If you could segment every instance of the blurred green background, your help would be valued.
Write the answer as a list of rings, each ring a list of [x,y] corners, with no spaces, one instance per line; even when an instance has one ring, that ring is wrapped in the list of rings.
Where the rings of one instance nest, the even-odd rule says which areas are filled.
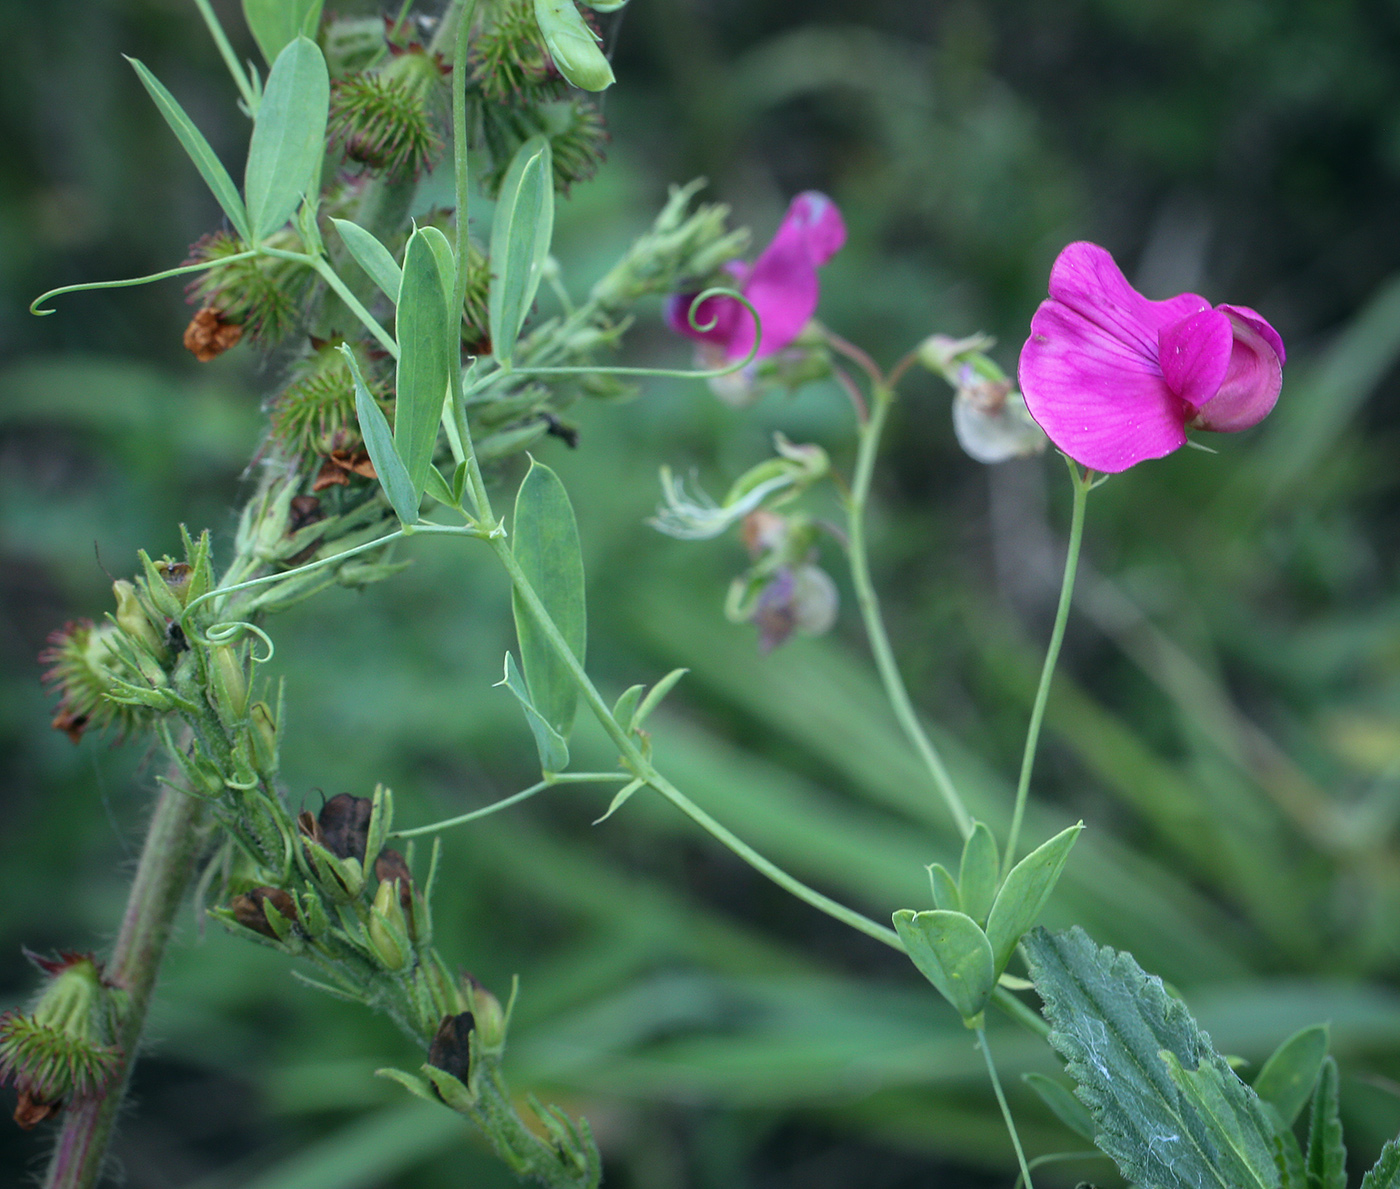
[[[1178,986],[1222,1050],[1258,1062],[1294,1028],[1330,1019],[1353,1160],[1362,1169],[1400,1125],[1400,630],[1396,357],[1400,352],[1400,7],[1367,0],[636,0],[608,24],[620,83],[605,99],[614,139],[608,166],[562,208],[556,252],[582,289],[651,218],[669,183],[702,174],[763,242],[793,191],[821,187],[843,205],[852,237],[824,274],[823,320],[888,363],[927,333],[993,332],[1009,369],[1058,248],[1080,236],[1106,244],[1150,297],[1191,289],[1263,311],[1291,349],[1279,411],[1260,429],[1135,469],[1093,497],[1082,581],[1040,758],[1032,836],[1082,816],[1089,824],[1048,920],[1080,923]],[[240,158],[247,125],[192,4],[184,0],[3,0],[0,87],[0,638],[6,663],[0,693],[0,1001],[21,1002],[33,984],[18,948],[98,947],[113,934],[157,767],[143,747],[51,733],[35,655],[66,618],[100,614],[138,549],[175,550],[181,520],[227,543],[277,367],[244,348],[202,367],[179,347],[188,311],[177,283],[62,299],[55,317],[28,316],[31,296],[55,284],[146,273],[176,262],[219,213],[119,54],[139,56],[170,86],[228,161]],[[865,1189],[1010,1182],[1011,1154],[968,1034],[900,957],[797,904],[645,796],[596,829],[607,792],[567,788],[447,836],[438,930],[446,955],[501,992],[521,974],[512,1077],[593,1120],[614,1186],[639,1189]],[[695,470],[712,492],[766,454],[772,430],[827,446],[840,470],[851,465],[849,411],[829,385],[733,411],[697,383],[651,382],[633,404],[583,411],[577,451],[550,439],[541,455],[571,484],[590,580],[590,663],[606,693],[691,666],[654,728],[661,768],[702,805],[797,874],[876,917],[929,900],[922,864],[954,854],[951,827],[880,697],[849,600],[834,634],[759,657],[752,629],[725,623],[720,601],[744,558],[737,541],[680,544],[646,529],[660,463]],[[510,1183],[452,1114],[410,1100],[371,1071],[420,1061],[385,1023],[300,986],[278,956],[200,927],[190,912],[170,960],[116,1155],[132,1189],[490,1189]],[[980,468],[953,441],[946,389],[913,375],[893,420],[872,519],[876,566],[902,665],[978,815],[1004,829],[1022,732],[1057,585],[1068,491],[1057,459]],[[530,783],[533,748],[497,677],[511,622],[502,578],[471,549],[426,544],[408,573],[362,594],[330,593],[271,623],[289,692],[284,777],[292,801],[392,784],[405,826],[464,811]],[[1031,1155],[1081,1147],[1010,1077]],[[992,1042],[1006,1073],[1054,1067],[1043,1046],[997,1019]],[[629,360],[684,365],[690,353],[649,318],[632,332]],[[38,1167],[45,1139],[2,1128],[0,1169]],[[1109,1165],[1082,1163],[1041,1174],[1115,1184]],[[579,763],[609,762],[600,736],[582,732]],[[247,54],[235,3],[215,4]]]

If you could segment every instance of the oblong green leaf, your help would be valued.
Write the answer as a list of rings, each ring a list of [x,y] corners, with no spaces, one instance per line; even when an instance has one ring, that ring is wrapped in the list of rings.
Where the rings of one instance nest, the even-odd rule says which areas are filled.
[[[315,190],[324,152],[329,106],[329,78],[324,58],[315,43],[303,36],[296,36],[281,50],[270,72],[256,116],[245,173],[245,192],[249,221],[255,240],[260,241],[286,223],[305,195]]]
[[[690,670],[686,668],[677,668],[668,673],[654,685],[641,702],[631,723],[634,728],[641,727],[649,716],[674,687]]]
[[[962,911],[962,901],[958,883],[946,867],[939,863],[933,863],[928,866],[933,899],[936,908],[953,911]]]
[[[1315,1025],[1301,1030],[1283,1042],[1268,1059],[1253,1082],[1254,1091],[1276,1111],[1285,1126],[1291,1127],[1312,1094],[1328,1050],[1329,1036],[1326,1025]]]
[[[509,366],[518,335],[538,290],[553,231],[553,174],[549,141],[540,135],[527,140],[514,155],[502,185],[491,233],[492,280],[487,300],[493,352],[502,366]]]
[[[346,358],[355,384],[357,416],[366,448],[381,485],[400,520],[406,526],[417,522],[420,489],[414,487],[394,444],[393,435],[384,414],[367,389],[352,350],[346,343],[339,348]]]
[[[1308,1189],[1346,1189],[1346,1151],[1339,1114],[1338,1071],[1335,1060],[1329,1056],[1324,1058],[1314,1089],[1306,1158],[1306,1181]]]
[[[268,63],[273,64],[285,46],[298,35],[314,38],[321,16],[323,0],[243,0],[243,12],[249,29]]]
[[[1094,1140],[1093,1120],[1087,1108],[1062,1084],[1039,1073],[1024,1073],[1022,1077],[1023,1082],[1034,1090],[1056,1117],[1070,1129],[1090,1142]]]
[[[437,439],[449,377],[449,341],[447,312],[436,254],[422,230],[410,237],[405,255],[395,334],[401,351],[397,364],[395,443],[417,492],[424,490]]]
[[[983,822],[977,822],[965,843],[960,863],[959,886],[962,910],[980,924],[985,923],[996,896],[999,872],[998,847],[990,830]]]
[[[918,912],[906,909],[893,914],[893,923],[912,962],[950,1003],[969,1026],[980,1026],[982,1012],[995,984],[991,946],[981,928],[968,916],[960,912],[941,910]]]
[[[615,81],[611,67],[599,44],[597,36],[584,20],[572,0],[533,0],[536,20],[554,63],[569,82],[585,90],[597,92],[605,89]]]
[[[246,243],[251,241],[249,218],[242,199],[231,177],[208,143],[171,94],[138,59],[127,57],[130,63],[166,121],[175,134],[228,217],[239,237]]]
[[[586,599],[583,561],[575,517],[565,487],[551,469],[533,460],[518,494],[513,523],[513,553],[530,584],[579,663],[584,663],[586,647]],[[577,687],[566,663],[558,657],[517,592],[512,603],[525,677],[533,704],[561,736],[567,738],[576,712]]]
[[[332,217],[331,221],[352,257],[391,302],[398,303],[402,279],[402,270],[389,251],[375,236],[355,223]]]
[[[502,682],[516,698],[524,710],[528,725],[534,738],[543,772],[560,772],[568,767],[569,755],[566,740],[542,715],[534,703],[512,655],[507,652],[505,662],[505,675]]]
[[[1083,826],[1082,822],[1059,833],[1023,859],[1008,873],[988,916],[987,933],[993,949],[998,974],[1004,969],[1020,938],[1035,924],[1061,873],[1076,839]]]

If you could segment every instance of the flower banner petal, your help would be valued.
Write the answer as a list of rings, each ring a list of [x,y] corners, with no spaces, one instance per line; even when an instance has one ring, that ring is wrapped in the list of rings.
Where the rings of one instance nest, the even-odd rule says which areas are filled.
[[[1234,339],[1231,321],[1227,315],[1216,310],[1208,309],[1193,314],[1159,331],[1159,362],[1163,377],[1169,387],[1191,406],[1198,408],[1216,395],[1225,379],[1230,362]]]

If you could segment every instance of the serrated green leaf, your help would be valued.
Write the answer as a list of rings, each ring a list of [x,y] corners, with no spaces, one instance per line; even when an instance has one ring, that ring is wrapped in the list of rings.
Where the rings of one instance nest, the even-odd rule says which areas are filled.
[[[402,279],[402,270],[389,251],[375,236],[355,223],[332,217],[331,221],[352,257],[385,295],[394,303],[398,303]]]
[[[961,895],[957,882],[949,871],[941,864],[933,862],[928,869],[935,908],[952,911],[962,911]]]
[[[1091,1143],[1094,1139],[1094,1129],[1093,1120],[1086,1107],[1061,1083],[1038,1073],[1024,1073],[1022,1077],[1023,1082],[1038,1094],[1046,1105],[1065,1126]]]
[[[1253,1082],[1254,1090],[1278,1115],[1284,1125],[1290,1128],[1311,1096],[1330,1043],[1326,1025],[1316,1025],[1301,1030],[1283,1042],[1268,1059]]]
[[[305,195],[315,193],[324,152],[329,105],[329,79],[326,64],[319,48],[305,36],[296,36],[281,50],[270,72],[256,115],[245,174],[245,192],[249,223],[257,243],[285,224]]]
[[[518,700],[524,709],[528,725],[535,740],[543,772],[559,772],[568,768],[569,756],[566,740],[544,719],[531,700],[528,690],[512,655],[507,652],[505,660],[505,675],[502,682]]]
[[[346,359],[355,385],[357,417],[365,445],[381,485],[400,520],[405,525],[412,525],[418,521],[419,491],[413,484],[394,444],[393,435],[384,414],[367,389],[352,350],[346,343],[339,348]]]
[[[969,1027],[980,1027],[983,1010],[995,984],[991,949],[986,936],[976,922],[961,912],[938,910],[921,912],[905,909],[893,913],[893,923],[912,962],[959,1013]]]
[[[1281,1189],[1307,1189],[1307,1183],[1303,1155],[1296,1137],[1291,1130],[1275,1130],[1271,1137],[1271,1143],[1274,1162],[1279,1175]]]
[[[1023,939],[1032,977],[1051,1025],[1050,1044],[1064,1056],[1078,1096],[1095,1120],[1095,1144],[1115,1161],[1127,1180],[1146,1189],[1282,1189],[1271,1143],[1266,1145],[1264,1167],[1257,1166],[1252,1134],[1272,1135],[1271,1126],[1254,1091],[1239,1081],[1182,1004],[1168,995],[1160,979],[1146,975],[1129,954],[1098,946],[1078,927],[1056,935],[1038,928]],[[1176,1069],[1195,1076],[1179,1084],[1163,1054],[1169,1054]],[[1247,1168],[1238,1178],[1228,1170]]]
[[[553,174],[549,141],[540,135],[526,140],[512,159],[501,188],[491,233],[491,259],[494,270],[488,296],[488,307],[493,353],[503,366],[509,366],[518,335],[533,302],[540,283],[553,232]]]
[[[513,552],[519,565],[575,657],[582,665],[586,648],[586,611],[584,569],[577,527],[569,497],[560,479],[550,468],[533,460],[518,493],[513,522]],[[565,739],[573,725],[577,702],[577,687],[567,665],[555,652],[517,592],[514,597],[513,608],[524,673],[533,703],[545,720]]]
[[[644,686],[640,684],[635,684],[624,691],[617,700],[612,711],[614,720],[625,730],[630,729],[638,705],[645,690]]]
[[[996,972],[1003,970],[1021,937],[1035,924],[1057,882],[1076,839],[1083,826],[1082,822],[1061,832],[1025,857],[1008,873],[989,914],[986,931],[993,949]]]
[[[1400,1184],[1400,1141],[1392,1140],[1385,1145],[1375,1166],[1364,1175],[1360,1189],[1393,1189]]]
[[[450,355],[449,326],[437,256],[428,237],[421,230],[410,236],[405,255],[395,334],[400,348],[396,375],[395,444],[417,492],[423,491],[437,441],[449,377]]]
[[[657,682],[646,695],[638,708],[632,726],[640,727],[672,689],[690,670],[686,668],[678,668],[670,672]]]
[[[1186,1069],[1171,1050],[1162,1050],[1159,1055],[1166,1064],[1172,1080],[1182,1092],[1185,1103],[1211,1124],[1212,1137],[1216,1142],[1216,1172],[1229,1185],[1261,1189],[1282,1185],[1281,1164],[1292,1164],[1287,1158],[1276,1159],[1275,1130],[1259,1099],[1226,1064],[1214,1064],[1204,1060],[1197,1069]]]
[[[1338,1069],[1334,1059],[1328,1056],[1323,1059],[1313,1094],[1305,1167],[1307,1189],[1346,1189],[1346,1151],[1339,1111]]]
[[[204,137],[171,94],[139,60],[127,57],[135,72],[224,211],[241,239],[246,243],[252,240],[246,208],[233,180]]]
[[[962,854],[958,881],[962,910],[980,924],[985,924],[996,897],[999,873],[998,848],[994,837],[985,823],[975,821],[973,831],[966,840]]]
[[[268,63],[273,63],[286,45],[299,34],[314,39],[319,23],[324,0],[243,0],[243,12],[249,29]]]

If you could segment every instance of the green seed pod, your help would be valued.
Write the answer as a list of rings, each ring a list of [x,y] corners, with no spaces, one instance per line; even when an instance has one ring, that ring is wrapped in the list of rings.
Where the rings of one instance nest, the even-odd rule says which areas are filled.
[[[463,976],[463,989],[469,1008],[475,1019],[475,1026],[478,1043],[486,1050],[499,1053],[504,1048],[508,1022],[506,1015],[498,999],[469,973]]]
[[[607,58],[599,47],[598,40],[579,12],[573,0],[534,0],[535,15],[542,35],[558,69],[570,83],[582,89],[595,92],[604,90],[616,80]]]
[[[266,702],[260,701],[252,705],[250,712],[253,761],[259,772],[266,777],[275,776],[279,766],[278,732],[271,709]]]

